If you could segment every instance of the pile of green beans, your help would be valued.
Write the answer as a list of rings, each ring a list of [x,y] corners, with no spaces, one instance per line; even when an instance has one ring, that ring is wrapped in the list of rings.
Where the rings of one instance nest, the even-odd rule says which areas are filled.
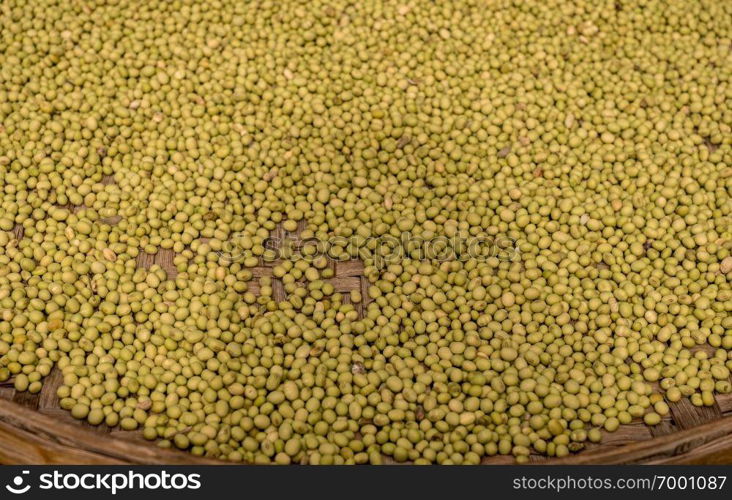
[[[60,405],[81,421],[142,431],[145,438],[201,456],[260,463],[342,464],[395,462],[471,464],[498,453],[525,463],[531,453],[562,457],[636,419],[655,426],[669,413],[669,404],[687,397],[696,406],[714,405],[715,394],[729,394],[732,363],[732,2],[724,0],[453,0],[260,0],[3,0],[0,4],[0,381],[37,394],[51,369],[61,370]],[[369,290],[337,290],[331,260],[361,259]],[[297,233],[310,245],[278,252],[267,243],[277,233]],[[173,251],[175,270],[137,265],[142,257]]]

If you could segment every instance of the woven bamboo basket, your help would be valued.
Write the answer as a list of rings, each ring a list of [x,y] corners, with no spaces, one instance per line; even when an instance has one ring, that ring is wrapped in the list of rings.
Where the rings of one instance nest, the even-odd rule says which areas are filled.
[[[213,459],[194,456],[186,452],[161,448],[143,439],[141,432],[103,426],[96,427],[73,419],[68,412],[60,408],[56,390],[62,380],[60,372],[55,370],[45,379],[42,391],[35,395],[14,391],[12,380],[0,384],[0,463],[11,464],[196,464],[206,465],[226,463]],[[552,459],[537,455],[530,456],[530,463],[539,464],[727,464],[732,463],[732,394],[718,395],[713,407],[695,407],[687,399],[670,404],[671,412],[658,426],[648,427],[641,420],[622,426],[615,433],[605,433],[601,443],[587,445],[583,450],[562,459]],[[330,262],[335,275],[330,281],[338,292],[360,291],[367,300],[368,281],[363,275],[363,266],[361,261]],[[155,263],[163,267],[172,275],[176,275],[172,251],[162,250],[156,255],[140,254],[137,265],[148,268]],[[277,262],[263,262],[253,270],[254,278],[250,284],[250,291],[257,292],[257,277],[272,275],[272,268]],[[484,464],[512,464],[513,457],[499,456],[484,459]],[[277,300],[286,298],[282,284],[274,278],[273,292]],[[275,248],[287,235],[282,228],[277,228],[271,238]],[[15,232],[17,239],[23,238],[22,227],[17,227]],[[359,314],[363,314],[364,302],[358,305]],[[108,177],[104,183],[113,182]]]

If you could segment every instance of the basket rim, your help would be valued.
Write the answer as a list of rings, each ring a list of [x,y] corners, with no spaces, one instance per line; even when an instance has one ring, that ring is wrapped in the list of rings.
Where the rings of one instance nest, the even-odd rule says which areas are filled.
[[[0,446],[0,461],[31,464],[36,462],[25,462],[25,457],[35,456],[44,461],[39,463],[79,465],[94,464],[123,464],[204,465],[226,464],[230,463],[210,458],[198,457],[182,451],[165,449],[154,445],[109,435],[103,435],[74,424],[60,421],[11,401],[0,399],[0,443],[12,435],[18,436],[13,443],[22,448],[10,446]],[[72,455],[79,461],[63,461],[64,454],[73,451],[81,452]]]
[[[247,465],[192,455],[183,451],[164,449],[151,444],[123,439],[113,435],[103,436],[82,426],[60,421],[14,402],[0,399],[0,443],[15,438],[12,442],[0,447],[0,461],[7,463],[24,464],[130,464],[197,465]],[[652,463],[711,463],[732,463],[732,416],[727,416],[704,424],[670,434],[615,447],[602,447],[572,456],[547,460],[539,465],[570,465]],[[685,461],[685,455],[691,451],[697,451],[691,461]]]

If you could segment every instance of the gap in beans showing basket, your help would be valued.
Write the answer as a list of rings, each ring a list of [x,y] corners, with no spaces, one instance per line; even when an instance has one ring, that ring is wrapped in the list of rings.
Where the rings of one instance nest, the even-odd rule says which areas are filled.
[[[662,423],[677,402],[703,407],[731,391],[732,345],[732,3],[727,1],[411,0],[134,1],[4,0],[0,13],[0,384],[36,395],[56,371],[60,382],[52,389],[60,407],[87,424],[138,432],[159,446],[236,462],[338,464],[391,462],[477,464],[494,455],[562,457],[595,445],[626,423]]]

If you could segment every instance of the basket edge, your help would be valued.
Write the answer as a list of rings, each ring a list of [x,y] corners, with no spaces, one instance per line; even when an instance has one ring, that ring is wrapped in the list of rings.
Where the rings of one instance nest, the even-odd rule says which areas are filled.
[[[114,436],[101,436],[93,431],[55,420],[10,401],[0,400],[0,441],[9,445],[0,447],[0,462],[7,464],[47,464],[100,465],[122,464],[195,465],[232,465],[228,462],[195,456],[182,452],[158,448],[154,446],[118,438]],[[732,464],[732,415],[703,425],[644,441],[543,462],[542,465],[656,464],[721,463]]]

